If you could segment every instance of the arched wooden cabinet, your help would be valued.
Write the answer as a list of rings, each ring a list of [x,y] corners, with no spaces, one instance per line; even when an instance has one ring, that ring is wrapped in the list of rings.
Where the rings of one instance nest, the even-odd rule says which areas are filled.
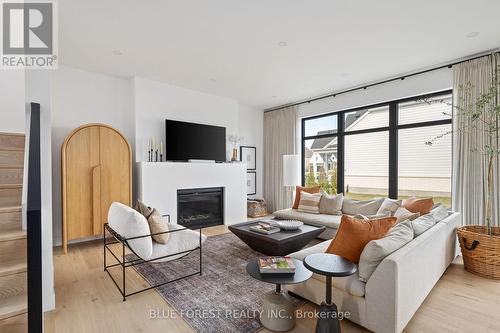
[[[117,130],[109,126],[101,124],[87,124],[76,129],[68,135],[62,146],[62,219],[63,247],[65,254],[67,250],[67,243],[71,240],[101,235],[103,234],[103,226],[107,219],[108,210],[112,202],[117,201],[130,206],[132,193],[131,176],[131,151],[130,146],[125,137]]]

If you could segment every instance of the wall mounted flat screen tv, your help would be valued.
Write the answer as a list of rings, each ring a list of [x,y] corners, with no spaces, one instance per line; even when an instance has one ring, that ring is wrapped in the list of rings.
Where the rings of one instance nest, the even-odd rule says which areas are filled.
[[[167,160],[172,161],[186,161],[191,159],[206,160],[214,160],[218,162],[226,162],[226,127],[215,126],[193,123],[177,121],[166,119],[166,137],[165,154]]]

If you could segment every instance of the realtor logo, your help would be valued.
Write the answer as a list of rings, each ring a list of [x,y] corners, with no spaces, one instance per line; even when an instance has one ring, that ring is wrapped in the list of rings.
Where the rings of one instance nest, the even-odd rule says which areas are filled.
[[[34,68],[38,69],[43,68],[56,68],[56,63],[57,57],[54,52],[57,44],[55,38],[57,35],[55,27],[55,4],[51,1],[29,2],[16,2],[6,1],[2,3],[2,57],[1,64],[2,68]]]

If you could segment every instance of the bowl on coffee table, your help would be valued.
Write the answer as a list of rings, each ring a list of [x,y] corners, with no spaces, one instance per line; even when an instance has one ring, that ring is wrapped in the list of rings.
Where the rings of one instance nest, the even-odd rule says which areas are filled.
[[[278,220],[280,221],[276,221],[276,223],[281,230],[288,231],[298,230],[300,227],[304,225],[304,223],[300,221],[294,220]]]

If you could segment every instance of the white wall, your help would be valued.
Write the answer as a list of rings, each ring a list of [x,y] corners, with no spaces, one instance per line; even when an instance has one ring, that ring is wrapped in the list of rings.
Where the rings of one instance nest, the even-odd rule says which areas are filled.
[[[222,163],[207,164],[203,163],[190,163],[170,162],[158,163],[140,162],[138,168],[139,196],[148,204],[162,212],[168,212],[172,222],[177,223],[178,218],[177,205],[177,190],[182,189],[224,187],[224,224],[229,225],[245,221],[247,213],[246,198],[246,168],[244,164]]]
[[[0,132],[11,133],[25,133],[25,74],[23,70],[0,70]]]
[[[61,147],[66,136],[73,130],[82,125],[90,123],[103,123],[114,127],[125,135],[132,147],[134,146],[134,136],[132,96],[132,84],[131,80],[104,75],[71,68],[60,65],[58,70],[52,71],[52,152],[53,206],[53,225],[54,245],[61,245]]]
[[[236,133],[245,137],[244,144],[257,146],[257,171],[258,179],[257,190],[259,195],[262,189],[263,112],[240,104],[234,99],[212,95],[141,78],[127,79],[94,73],[68,67],[60,66],[58,70],[52,72],[52,132],[53,224],[54,245],[61,245],[61,190],[60,149],[65,138],[72,130],[81,125],[96,122],[108,124],[122,132],[131,144],[136,161],[146,160],[145,148],[149,137],[153,136],[158,140],[165,140],[164,125],[165,118],[216,125],[227,127],[227,135]],[[137,191],[137,181],[136,168],[134,168],[133,178],[134,198]],[[227,149],[228,158],[231,147],[228,142]]]
[[[30,70],[26,72],[25,90],[26,92],[26,110],[30,109],[29,103],[34,102],[40,104],[40,143],[41,149],[40,153],[41,159],[41,210],[42,256],[42,280],[43,308],[45,312],[55,308],[54,275],[53,260],[52,217],[52,192],[51,161],[51,126],[50,71],[44,70]]]
[[[452,70],[447,68],[442,69],[423,74],[392,82],[345,94],[320,100],[315,102],[303,104],[299,105],[299,118],[337,111],[399,99],[453,88],[452,87]],[[300,134],[300,128],[298,132]]]
[[[238,134],[244,137],[241,145],[250,146],[255,146],[256,148],[257,188],[256,195],[251,197],[261,198],[263,191],[263,160],[264,156],[263,151],[263,127],[264,115],[263,111],[245,105],[239,104]]]
[[[157,140],[165,141],[165,119],[193,122],[226,127],[226,135],[236,134],[244,137],[242,145],[257,146],[257,196],[262,196],[263,144],[263,110],[256,109],[239,103],[234,99],[212,95],[205,93],[140,78],[134,78],[134,85],[135,128],[136,148],[136,161],[147,161],[147,146],[149,138],[153,137]],[[227,159],[229,159],[232,147],[231,143],[227,142]]]
[[[193,122],[226,127],[226,135],[236,134],[238,130],[238,102],[233,99],[218,96],[140,78],[135,78],[134,80],[136,155],[136,161],[147,161],[147,147],[148,139],[153,137],[158,141],[165,141],[165,119]],[[227,152],[228,159],[232,147],[228,143]]]

